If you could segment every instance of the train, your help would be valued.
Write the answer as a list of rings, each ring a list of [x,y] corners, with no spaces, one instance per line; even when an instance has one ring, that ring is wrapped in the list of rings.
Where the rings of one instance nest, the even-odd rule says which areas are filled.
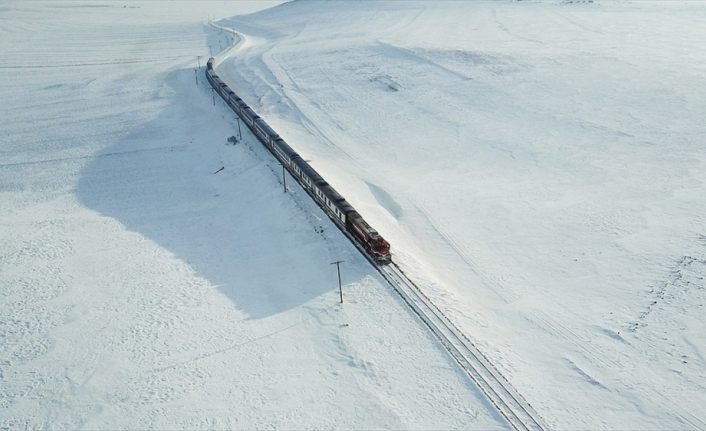
[[[280,136],[241,98],[225,83],[216,74],[213,66],[215,58],[209,58],[206,67],[206,76],[209,83],[225,102],[240,118],[260,141],[287,170],[290,174],[324,211],[330,219],[349,235],[368,256],[378,265],[386,265],[392,262],[389,243],[373,228],[364,219],[346,199],[339,193],[306,161]]]

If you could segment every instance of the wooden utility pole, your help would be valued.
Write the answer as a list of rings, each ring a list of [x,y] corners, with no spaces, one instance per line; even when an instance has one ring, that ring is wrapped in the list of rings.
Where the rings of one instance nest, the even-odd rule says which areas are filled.
[[[338,261],[330,263],[333,264],[337,265],[338,282],[340,298],[340,303],[343,304],[342,287],[341,282],[340,267],[340,263],[346,262],[344,261],[340,260]]]
[[[194,69],[196,84],[198,87],[198,74],[197,69]]]

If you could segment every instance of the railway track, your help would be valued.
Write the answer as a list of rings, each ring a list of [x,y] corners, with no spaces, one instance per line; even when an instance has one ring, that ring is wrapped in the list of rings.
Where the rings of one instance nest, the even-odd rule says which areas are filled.
[[[290,169],[290,174],[302,188],[329,217],[340,230],[372,265],[426,325],[508,423],[515,431],[544,431],[548,429],[534,410],[474,345],[423,293],[404,273],[394,262],[388,265],[379,265],[351,235],[337,217],[332,216],[317,200],[310,189],[304,185]],[[210,23],[216,28],[225,29]],[[270,149],[267,145],[263,143],[266,148]],[[232,30],[226,29],[236,35]]]
[[[518,431],[543,431],[548,429],[531,405],[524,400],[495,368],[489,361],[457,327],[434,305],[404,273],[395,263],[384,266],[376,266],[380,273],[407,304],[421,319],[469,376],[472,380],[506,420],[512,428]]]

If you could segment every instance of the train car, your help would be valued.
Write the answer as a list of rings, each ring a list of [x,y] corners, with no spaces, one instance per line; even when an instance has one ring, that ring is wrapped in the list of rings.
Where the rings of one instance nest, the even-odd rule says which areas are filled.
[[[324,181],[324,182],[318,185],[321,200],[327,211],[329,211],[336,219],[341,221],[345,225],[347,215],[341,210],[344,206],[348,205],[347,202],[331,185]]]
[[[274,144],[277,139],[281,139],[277,133],[260,117],[255,122],[255,128],[261,135],[265,139],[265,143],[271,146]]]
[[[277,136],[272,147],[277,158],[289,167],[291,168],[292,164],[292,159],[295,155],[298,156],[298,155],[281,137]]]
[[[226,93],[227,97],[224,99],[229,106],[235,111],[239,117],[241,113],[241,105],[242,99],[240,99],[234,91],[227,86]]]
[[[236,109],[240,110],[241,109],[241,105],[242,99],[239,97],[231,90],[229,93],[229,98],[232,104],[235,108]]]
[[[307,173],[305,167],[309,165],[303,160],[299,154],[295,154],[291,159],[291,162],[293,173],[298,179],[301,185],[306,189],[310,189],[311,185],[311,178]]]
[[[356,211],[348,215],[347,230],[356,237],[357,240],[363,245],[366,250],[373,258],[377,262],[381,264],[387,264],[391,263],[390,245],[384,238],[379,235],[377,231],[370,226]]]
[[[391,263],[390,245],[381,235],[366,222],[360,214],[293,149],[245,102],[218,77],[213,68],[214,59],[210,58],[207,63],[206,70],[207,79],[212,86],[261,141],[283,165],[326,213],[335,222],[353,238],[377,264],[382,265]]]
[[[241,108],[242,118],[250,128],[254,127],[254,120],[259,117],[249,106],[245,105],[245,107]]]
[[[239,115],[241,114],[240,110],[240,106],[234,101],[232,97],[229,96],[227,100],[226,99],[227,104],[231,107],[236,114]]]

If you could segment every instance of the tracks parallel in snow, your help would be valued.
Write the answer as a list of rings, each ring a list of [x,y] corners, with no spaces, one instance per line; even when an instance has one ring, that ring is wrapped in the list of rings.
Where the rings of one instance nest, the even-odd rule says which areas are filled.
[[[542,431],[548,429],[534,409],[511,386],[489,361],[457,327],[434,305],[404,273],[395,263],[377,268],[381,274],[409,306],[422,320],[474,382],[487,398],[497,409],[508,422],[512,428],[518,431]]]
[[[394,262],[380,267],[351,235],[336,217],[332,217],[314,197],[311,191],[300,182],[296,175],[292,174],[293,178],[334,223],[351,242],[400,296],[403,300],[420,318],[468,375],[485,396],[504,418],[512,428],[518,431],[543,431],[548,430],[530,404],[520,396],[490,362],[473,344],[421,291]],[[209,23],[213,27],[231,32],[243,38],[232,30]],[[227,48],[215,57],[220,57],[231,48]]]

